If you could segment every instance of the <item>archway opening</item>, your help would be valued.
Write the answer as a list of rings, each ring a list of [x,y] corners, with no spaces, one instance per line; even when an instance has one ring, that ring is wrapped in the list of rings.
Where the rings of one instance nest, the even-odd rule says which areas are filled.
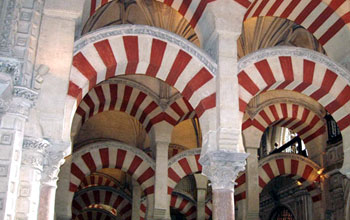
[[[269,126],[264,132],[262,136],[260,144],[260,148],[258,152],[258,155],[260,159],[268,155],[276,153],[281,153],[281,152],[298,154],[303,156],[308,157],[308,152],[304,142],[296,132],[290,129],[285,127],[273,126]]]
[[[272,214],[270,220],[295,220],[295,219],[292,213],[287,207],[283,206],[280,206],[275,209],[275,210]]]
[[[264,188],[260,194],[260,210],[259,215],[261,220],[292,220],[296,219],[300,220],[311,219],[312,200],[310,194],[307,190],[302,187],[303,183],[298,180],[296,180],[287,176],[278,176],[270,181]]]

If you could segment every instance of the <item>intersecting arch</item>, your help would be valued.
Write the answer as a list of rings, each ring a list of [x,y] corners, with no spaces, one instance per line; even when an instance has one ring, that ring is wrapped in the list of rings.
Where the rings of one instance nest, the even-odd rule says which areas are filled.
[[[301,1],[295,0],[277,0],[273,1],[259,0],[255,0],[250,6],[246,13],[244,20],[247,20],[252,17],[267,16],[271,16],[283,18],[293,21],[302,26],[315,36],[319,42],[326,50],[328,55],[339,62],[348,54],[349,49],[343,45],[350,45],[350,19],[349,2],[345,0],[334,0],[330,1],[314,0],[305,0]]]

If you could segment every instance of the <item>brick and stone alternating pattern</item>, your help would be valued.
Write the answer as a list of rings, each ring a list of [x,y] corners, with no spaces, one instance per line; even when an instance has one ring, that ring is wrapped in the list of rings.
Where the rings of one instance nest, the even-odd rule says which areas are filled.
[[[196,218],[196,205],[191,201],[182,196],[178,195],[173,195],[171,196],[170,207],[177,210],[186,217],[187,220],[195,220]]]
[[[310,142],[324,134],[326,130],[324,121],[316,114],[307,108],[296,104],[284,103],[278,103],[266,107],[261,110],[257,113],[253,119],[248,118],[243,122],[242,127],[243,135],[248,137],[251,132],[255,134],[262,134],[258,136],[261,137],[266,128],[271,125],[276,126],[289,128],[291,130],[297,133],[306,145]],[[255,143],[258,145],[260,142],[259,138],[259,143]]]
[[[118,213],[124,219],[132,218],[131,217],[132,210],[131,199],[124,195],[118,193],[117,191],[109,189],[105,187],[91,187],[77,193],[74,198],[72,205],[72,219],[73,219],[80,214],[82,210],[93,205],[103,204],[111,207],[116,211],[114,214]]]
[[[86,147],[79,150],[73,155],[74,157],[71,167],[71,172],[70,191],[75,192],[82,181],[84,181],[85,177],[98,170],[104,168],[117,168],[127,173],[135,179],[140,185],[145,195],[150,195],[154,193],[154,164],[153,160],[140,150],[120,144],[115,144],[106,142],[102,142],[97,145],[95,144],[91,147]]]
[[[91,89],[81,102],[77,109],[76,114],[73,120],[73,132],[79,130],[80,126],[84,124],[88,119],[99,113],[106,111],[118,111],[125,112],[134,117],[143,125],[147,132],[151,131],[152,126],[160,122],[165,121],[174,126],[184,120],[195,117],[196,114],[190,104],[183,98],[179,98],[171,103],[164,109],[160,106],[159,102],[139,89],[122,84],[102,84]]]
[[[273,16],[287,19],[295,22],[305,28],[316,37],[326,50],[328,55],[342,60],[342,55],[346,55],[346,49],[339,42],[349,41],[350,28],[350,15],[348,1],[344,0],[333,0],[329,1],[315,0],[305,0],[301,1],[297,0],[276,0],[272,1],[262,0],[257,0],[252,3],[247,12],[244,19],[246,20],[252,17],[267,16]]]
[[[176,35],[154,28],[142,26],[132,26],[130,32],[127,28],[130,26],[123,26],[118,29],[114,27],[106,28],[86,35],[76,42],[69,84],[68,95],[74,98],[77,105],[87,93],[100,82],[115,76],[123,74],[143,74],[163,80],[168,84],[176,88],[191,105],[195,110],[198,118],[208,109],[215,107],[215,78],[216,64],[200,50],[194,47],[189,47],[178,46],[184,43],[182,39]],[[151,35],[157,35],[157,38]],[[102,37],[107,35],[110,37]]]

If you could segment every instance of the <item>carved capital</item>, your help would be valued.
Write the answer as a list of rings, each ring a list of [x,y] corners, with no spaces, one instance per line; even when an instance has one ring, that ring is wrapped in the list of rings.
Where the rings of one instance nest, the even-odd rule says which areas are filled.
[[[58,179],[58,175],[60,168],[60,167],[64,162],[65,161],[64,157],[65,155],[63,151],[59,151],[61,152],[50,152],[46,155],[45,162],[43,170],[41,182],[46,185],[50,185],[56,187],[56,183]]]
[[[37,138],[25,136],[23,142],[23,150],[29,150],[34,151],[39,153],[44,154],[46,153],[46,149],[50,146],[50,143],[48,141],[41,138]]]
[[[43,139],[39,138],[28,137],[26,136],[23,141],[23,145],[22,150],[23,148],[22,161],[22,165],[29,166],[38,170],[42,171],[44,163],[44,155],[46,154],[46,150],[50,144],[49,143],[49,142]]]
[[[24,98],[28,100],[33,102],[33,101],[37,99],[38,95],[38,92],[35,91],[27,88],[25,87],[15,86],[13,92],[15,97],[19,97]]]
[[[22,159],[21,163],[23,166],[27,166],[42,171],[44,162],[44,158],[43,154],[36,152],[31,151],[33,150],[23,150],[22,155]]]
[[[236,178],[240,172],[245,170],[246,159],[249,154],[229,151],[219,150],[221,151],[211,151],[202,156],[199,161],[203,165],[202,173],[210,179],[213,189],[227,189],[234,190],[235,182]]]

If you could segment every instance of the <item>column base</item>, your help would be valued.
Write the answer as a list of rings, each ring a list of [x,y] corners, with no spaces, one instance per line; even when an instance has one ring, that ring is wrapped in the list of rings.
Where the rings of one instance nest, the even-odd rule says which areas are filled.
[[[153,215],[153,219],[156,220],[171,220],[170,216],[167,214],[167,210],[165,209],[154,209]]]
[[[260,219],[259,216],[259,212],[248,212],[247,215],[246,220],[259,220]]]

